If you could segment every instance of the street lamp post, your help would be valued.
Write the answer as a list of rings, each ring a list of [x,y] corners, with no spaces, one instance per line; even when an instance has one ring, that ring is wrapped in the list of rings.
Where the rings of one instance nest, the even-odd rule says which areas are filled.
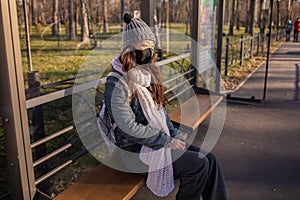
[[[277,15],[276,30],[276,41],[278,41],[278,33],[279,27],[280,13],[280,6],[279,8],[280,4],[280,2],[279,4],[280,0],[276,0],[277,4]]]
[[[268,71],[269,63],[270,49],[271,41],[272,27],[271,29],[272,23],[273,7],[274,0],[270,0],[270,12],[269,27],[269,31],[268,44],[267,59],[266,63],[265,78],[264,85],[263,100],[267,99],[266,98],[267,81],[268,77]]]

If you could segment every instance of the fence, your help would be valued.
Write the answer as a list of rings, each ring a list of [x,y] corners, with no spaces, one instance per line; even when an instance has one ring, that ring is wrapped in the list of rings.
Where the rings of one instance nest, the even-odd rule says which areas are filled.
[[[266,52],[268,38],[268,34],[257,34],[249,37],[241,36],[241,38],[237,40],[232,41],[231,42],[229,38],[226,38],[226,42],[224,46],[223,47],[224,75],[227,76],[229,67],[233,66],[238,64],[238,65],[242,66],[245,59],[251,59],[254,55],[258,56]],[[274,42],[284,37],[285,35],[285,30],[281,29],[283,30],[278,31],[278,35],[277,33],[272,33],[271,36],[271,42]]]

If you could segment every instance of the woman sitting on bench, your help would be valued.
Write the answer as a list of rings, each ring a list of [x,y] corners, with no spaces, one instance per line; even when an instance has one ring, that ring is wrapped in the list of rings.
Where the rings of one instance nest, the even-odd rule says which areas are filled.
[[[218,162],[215,156],[211,153],[203,153],[200,148],[194,145],[187,145],[184,141],[184,137],[178,129],[174,128],[164,107],[166,102],[166,98],[164,94],[162,77],[158,67],[155,64],[154,48],[155,44],[155,36],[145,22],[137,18],[132,18],[130,14],[125,14],[124,19],[126,24],[123,34],[123,52],[112,61],[113,72],[118,74],[125,80],[121,81],[115,76],[108,76],[106,83],[104,100],[110,114],[117,126],[114,133],[117,146],[123,150],[137,154],[139,158],[139,163],[126,163],[126,158],[122,159],[125,165],[131,166],[132,172],[140,171],[141,166],[145,166],[147,177],[147,187],[155,194],[160,197],[167,196],[174,188],[174,179],[180,178],[180,185],[179,190],[176,195],[176,199],[181,200],[199,200],[201,195],[204,200],[212,199],[219,200],[228,200],[226,188],[222,173]],[[132,169],[136,166],[139,170]]]

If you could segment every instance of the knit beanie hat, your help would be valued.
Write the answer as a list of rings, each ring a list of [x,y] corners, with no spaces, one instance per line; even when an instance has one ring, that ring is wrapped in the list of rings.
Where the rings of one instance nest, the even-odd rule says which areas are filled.
[[[126,24],[123,33],[123,50],[143,40],[150,40],[154,42],[155,43],[156,42],[155,37],[149,26],[142,20],[139,18],[133,18],[131,14],[126,13],[124,16],[124,21]]]

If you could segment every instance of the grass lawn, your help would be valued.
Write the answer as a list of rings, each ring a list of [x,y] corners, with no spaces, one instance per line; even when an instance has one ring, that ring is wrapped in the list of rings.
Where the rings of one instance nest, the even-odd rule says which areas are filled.
[[[106,34],[98,42],[98,48],[93,50],[90,44],[85,44],[81,43],[78,36],[76,41],[68,41],[65,29],[62,27],[58,37],[52,37],[50,27],[39,27],[38,30],[32,26],[31,39],[32,66],[34,71],[39,71],[41,75],[41,84],[43,85],[68,78],[75,77],[78,71],[82,66],[87,64],[86,58],[91,59],[90,55],[92,51],[99,58],[95,63],[99,65],[99,60],[103,63],[109,63],[113,53],[117,54],[122,49],[115,49],[114,51],[101,49],[101,53],[97,54],[95,50],[100,52],[100,41],[102,41],[111,35],[112,36],[116,33],[113,28],[113,32]],[[27,79],[26,72],[27,74],[28,69],[25,38],[24,32],[22,30],[21,37],[22,63],[25,80]],[[243,26],[238,32],[235,29],[234,36],[225,36],[223,42],[224,44],[227,37],[232,41],[240,39],[241,35],[245,35]],[[169,28],[183,34],[185,33],[185,24],[177,24],[171,23]],[[179,44],[179,46],[187,47],[188,42],[188,38],[183,39],[179,36],[173,40],[180,40],[185,44]],[[107,44],[109,48],[116,46],[121,47],[120,44],[116,45],[112,44]],[[228,33],[228,26],[224,26],[224,33]],[[177,49],[175,42],[173,41],[171,48]],[[256,34],[259,30],[255,29]],[[114,27],[118,25],[113,25]]]

